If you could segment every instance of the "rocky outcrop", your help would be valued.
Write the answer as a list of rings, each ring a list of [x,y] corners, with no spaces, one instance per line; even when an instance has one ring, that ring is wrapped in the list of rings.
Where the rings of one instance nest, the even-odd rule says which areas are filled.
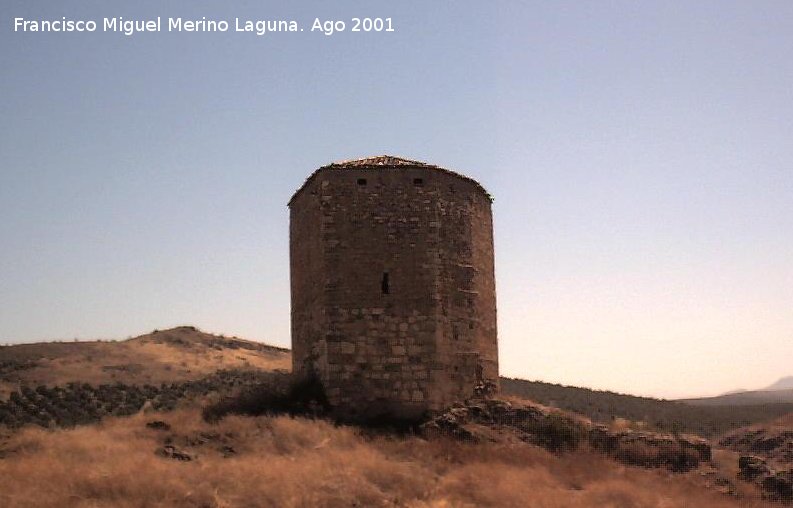
[[[719,445],[746,454],[760,455],[767,459],[782,463],[793,463],[793,429],[781,427],[767,426],[769,427],[741,429],[730,433],[720,440]]]
[[[744,481],[757,484],[762,490],[763,498],[768,500],[788,502],[793,501],[793,469],[785,471],[776,471],[766,460],[761,457],[750,455],[742,455],[739,459],[739,469],[738,478]]]
[[[763,458],[749,455],[744,455],[739,457],[739,469],[738,478],[744,481],[751,482],[756,480],[759,478],[761,479],[773,474],[774,472]]]
[[[777,472],[775,475],[764,478],[761,484],[763,492],[763,497],[767,500],[788,502],[793,501],[793,470],[782,472]]]
[[[685,472],[696,468],[702,462],[711,460],[711,447],[708,441],[694,436],[678,436],[642,431],[628,430],[614,431],[603,425],[594,425],[589,432],[589,441],[593,448],[606,452],[624,463],[646,467],[664,467],[677,472]]]
[[[428,437],[446,436],[469,441],[521,441],[539,445],[555,451],[577,448],[580,443],[586,438],[587,430],[583,422],[558,412],[554,412],[542,407],[525,404],[519,404],[497,399],[474,399],[462,403],[458,403],[421,426],[421,432]]]
[[[721,446],[741,453],[738,464],[739,468],[738,479],[758,486],[767,500],[787,502],[793,501],[793,414],[762,425],[755,425],[730,432],[718,442]]]
[[[700,472],[700,476],[705,482],[706,487],[712,489],[725,495],[734,496],[738,496],[738,491],[734,481],[726,474],[717,467],[711,466],[703,467]]]
[[[229,431],[224,433],[209,431],[182,433],[173,429],[170,423],[160,420],[146,422],[146,428],[167,433],[162,436],[162,446],[155,450],[155,454],[161,457],[181,461],[191,461],[198,460],[203,453],[215,453],[225,458],[230,458],[237,454],[235,435]]]
[[[185,451],[179,449],[172,445],[165,445],[157,450],[155,453],[163,458],[167,458],[180,461],[192,461],[194,458],[194,456]]]
[[[443,436],[472,441],[502,441],[517,440],[538,445],[553,451],[572,450],[584,443],[623,462],[644,467],[665,467],[674,471],[688,471],[711,459],[711,446],[706,440],[691,436],[679,436],[627,430],[615,431],[603,425],[596,425],[586,420],[540,406],[494,399],[476,399],[455,405],[420,427],[425,436]]]
[[[167,422],[160,420],[155,420],[146,423],[146,427],[150,429],[166,431],[170,430],[171,426]]]

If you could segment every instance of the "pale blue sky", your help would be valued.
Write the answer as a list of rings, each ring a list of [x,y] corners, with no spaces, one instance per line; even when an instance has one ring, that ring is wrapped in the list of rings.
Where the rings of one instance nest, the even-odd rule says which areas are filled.
[[[658,396],[684,396],[763,386],[793,372],[793,8],[790,1],[730,2],[310,2],[106,1],[37,2],[0,0],[0,342],[126,337],[179,324],[289,346],[288,198],[313,169],[330,161],[386,153],[428,161],[474,176],[494,195],[501,366],[505,375]],[[296,19],[307,31],[296,34],[72,34],[13,33],[13,17],[56,18],[178,17]],[[346,19],[356,15],[392,17],[396,33],[319,35],[308,33],[313,18]]]

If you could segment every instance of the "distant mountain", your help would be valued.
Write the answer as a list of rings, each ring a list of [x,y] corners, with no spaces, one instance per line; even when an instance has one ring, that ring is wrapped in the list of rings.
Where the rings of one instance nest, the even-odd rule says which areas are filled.
[[[775,390],[768,390],[746,391],[734,393],[730,393],[718,396],[692,399],[683,399],[679,401],[688,404],[702,406],[741,406],[767,404],[793,403],[793,389],[777,389]]]
[[[793,390],[793,376],[788,376],[782,378],[776,382],[764,389],[768,391],[781,390]]]
[[[723,393],[717,397],[706,397],[709,399],[714,399],[720,397],[725,397],[742,393],[771,392],[782,390],[793,390],[793,376],[788,376],[781,379],[775,383],[765,388],[761,388],[758,390],[747,390],[743,388],[739,388],[736,390],[732,390]],[[705,400],[704,396],[702,399],[692,399],[695,400]],[[759,397],[767,397],[767,395],[762,395]]]
[[[722,396],[739,394],[740,393],[744,393],[750,390],[742,389],[737,389],[735,390],[734,390],[721,394]]]

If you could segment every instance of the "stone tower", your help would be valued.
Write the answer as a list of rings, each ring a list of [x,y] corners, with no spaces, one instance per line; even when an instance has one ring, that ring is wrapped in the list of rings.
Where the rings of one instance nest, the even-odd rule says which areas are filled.
[[[291,319],[294,373],[299,377],[315,376],[322,384],[330,403],[340,414],[352,419],[384,416],[410,418],[442,409],[481,390],[497,390],[498,369],[491,197],[477,181],[433,165],[387,155],[330,164],[316,170],[290,200]]]

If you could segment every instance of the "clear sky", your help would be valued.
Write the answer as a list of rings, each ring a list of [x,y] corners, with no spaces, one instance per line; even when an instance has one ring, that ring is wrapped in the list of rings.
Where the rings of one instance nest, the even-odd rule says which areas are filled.
[[[289,346],[288,198],[313,169],[330,161],[387,153],[443,165],[476,178],[493,194],[501,371],[506,375],[641,394],[674,397],[762,387],[793,371],[793,1],[402,2],[108,1],[39,2],[0,0],[0,342],[126,337],[179,324]],[[146,33],[129,36],[101,32],[102,17],[169,18],[241,19],[296,19],[304,33]],[[395,33],[310,33],[313,18],[349,20],[352,16],[392,17]],[[13,33],[14,18],[53,19],[98,19],[101,30],[94,33]]]

